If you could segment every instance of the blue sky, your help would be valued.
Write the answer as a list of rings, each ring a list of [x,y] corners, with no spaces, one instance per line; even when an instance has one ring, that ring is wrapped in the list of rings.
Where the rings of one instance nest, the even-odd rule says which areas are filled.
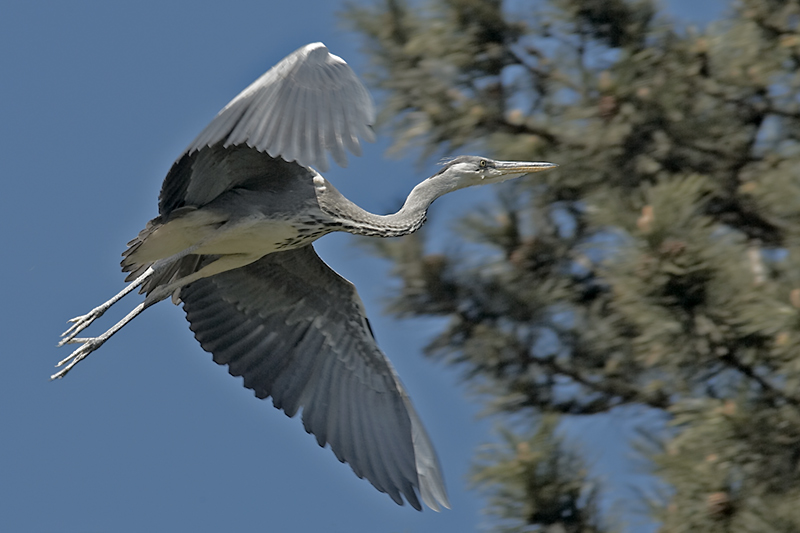
[[[316,249],[338,272],[357,283],[380,343],[399,371],[439,452],[454,509],[440,513],[397,506],[305,434],[299,419],[290,419],[243,387],[196,344],[180,309],[166,302],[150,308],[60,382],[48,382],[54,363],[69,353],[54,346],[67,318],[86,312],[123,287],[118,259],[126,244],[155,213],[160,182],[174,159],[224,104],[286,54],[309,42],[322,41],[362,73],[364,61],[358,40],[336,19],[337,1],[262,2],[8,2],[0,9],[0,145],[4,191],[0,199],[4,246],[2,328],[5,343],[0,385],[0,532],[205,531],[472,532],[483,522],[480,499],[464,482],[475,447],[489,438],[490,421],[475,419],[479,407],[467,399],[455,373],[422,357],[420,350],[436,326],[423,321],[395,321],[381,314],[382,299],[388,294],[387,265],[365,255],[348,234],[325,237]],[[413,159],[383,159],[389,141],[383,137],[345,170],[335,169],[325,174],[344,194],[368,210],[385,213],[433,168],[419,169]],[[492,197],[492,191],[480,189],[439,200],[432,215],[437,229],[469,201]],[[99,333],[139,301],[132,295],[88,332]],[[596,431],[612,435],[619,431],[613,420]],[[689,6],[677,1],[672,4],[678,14]]]

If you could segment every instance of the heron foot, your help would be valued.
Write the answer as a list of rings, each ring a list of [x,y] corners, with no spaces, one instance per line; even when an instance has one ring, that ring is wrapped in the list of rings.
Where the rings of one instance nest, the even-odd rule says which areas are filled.
[[[138,305],[121,320],[101,335],[96,337],[80,338],[76,337],[76,334],[104,312],[111,305],[107,303],[108,305],[98,307],[88,314],[77,318],[77,320],[85,319],[80,325],[78,331],[67,331],[70,333],[61,341],[60,345],[71,343],[80,343],[81,345],[66,358],[59,362],[56,367],[65,367],[51,376],[51,380],[59,379],[65,376],[75,365],[101,346],[112,336],[146,308],[146,303],[141,303]],[[89,322],[84,325],[87,320]]]
[[[107,340],[108,336],[102,334],[100,337],[82,338],[75,338],[74,335],[68,340],[62,341],[62,345],[67,342],[72,343],[81,343],[82,345],[74,351],[66,358],[60,361],[56,366],[57,367],[64,367],[49,378],[52,380],[59,379],[65,376],[75,365],[101,346]]]
[[[56,346],[60,347],[70,343],[80,342],[81,341],[74,340],[75,336],[89,326],[97,319],[103,315],[110,306],[104,304],[95,308],[87,314],[73,318],[68,321],[73,324],[61,335],[62,338]]]

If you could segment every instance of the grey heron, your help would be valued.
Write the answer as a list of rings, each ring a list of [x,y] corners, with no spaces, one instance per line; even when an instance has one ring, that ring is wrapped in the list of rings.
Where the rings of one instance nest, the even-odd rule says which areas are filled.
[[[374,107],[368,92],[348,65],[320,43],[310,44],[289,55],[228,103],[173,164],[162,185],[157,214],[129,244],[121,263],[130,283],[120,293],[83,316],[73,318],[59,345],[76,343],[80,346],[56,366],[62,367],[52,378],[61,378],[146,308],[169,297],[182,304],[192,331],[204,350],[263,399],[271,396],[275,406],[292,418],[301,407],[303,425],[322,447],[329,444],[336,457],[402,506],[404,497],[414,509],[421,510],[420,499],[433,510],[449,506],[440,467],[434,448],[394,369],[375,342],[362,303],[353,285],[328,267],[315,252],[311,243],[329,232],[342,231],[360,235],[388,237],[410,234],[423,225],[428,207],[438,196],[469,186],[495,183],[557,166],[549,163],[497,161],[476,156],[459,156],[444,164],[439,172],[417,185],[397,213],[383,216],[372,214],[353,204],[316,171],[328,170],[328,153],[341,167],[347,164],[346,150],[360,156],[360,139],[373,141]],[[124,296],[137,288],[146,296],[128,315],[99,336],[85,338],[76,336]]]

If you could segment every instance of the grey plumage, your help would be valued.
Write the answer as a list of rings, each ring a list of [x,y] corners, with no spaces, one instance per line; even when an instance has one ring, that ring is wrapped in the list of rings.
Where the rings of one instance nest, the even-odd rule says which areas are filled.
[[[412,487],[418,486],[415,448],[432,452],[433,448],[403,388],[386,358],[378,349],[367,325],[362,306],[354,287],[324,264],[309,246],[270,254],[249,265],[200,280],[186,287],[181,294],[190,327],[203,348],[214,354],[215,362],[228,365],[230,374],[244,377],[244,384],[260,398],[272,397],[274,405],[292,417],[302,405],[304,427],[323,447],[327,441],[339,460],[350,464],[359,478],[366,475],[379,490],[386,492],[398,503],[402,503],[401,494],[417,509],[420,505]],[[446,504],[436,456],[431,454],[432,472],[425,472],[431,481],[420,480],[421,491],[437,493],[426,502],[435,509],[436,501]],[[415,446],[412,440],[412,433],[418,433],[421,441]],[[340,431],[356,424],[359,431]],[[341,306],[329,306],[330,301],[343,302]],[[368,446],[361,446],[360,442],[373,442]]]
[[[375,342],[362,304],[353,285],[331,270],[317,255],[310,243],[327,233],[340,230],[363,235],[396,236],[414,232],[423,224],[429,204],[441,195],[464,187],[502,181],[556,166],[548,163],[506,162],[464,155],[447,162],[440,172],[416,186],[399,212],[384,216],[370,214],[348,200],[314,169],[327,169],[327,152],[344,167],[347,151],[360,155],[360,139],[373,140],[374,109],[368,93],[348,65],[318,42],[299,49],[272,68],[227,105],[178,158],[164,180],[159,199],[159,214],[132,240],[123,255],[122,268],[131,283],[118,295],[72,322],[61,342],[82,345],[57,365],[64,367],[52,377],[60,378],[146,308],[170,296],[176,304],[182,302],[190,327],[203,348],[261,398],[272,397],[274,405],[293,417],[301,408],[304,427],[323,446],[329,443],[336,457],[401,505],[404,497],[415,509],[421,509],[420,499],[433,510],[449,506],[438,460],[428,436],[392,366]],[[96,337],[80,338],[76,336],[122,297],[139,287],[146,299],[108,331]]]
[[[224,146],[245,144],[273,157],[281,157],[287,161],[295,161],[303,167],[314,167],[323,172],[329,169],[325,151],[329,151],[336,162],[343,167],[347,166],[346,148],[356,155],[362,155],[358,137],[373,142],[374,107],[369,93],[348,65],[339,57],[329,53],[322,43],[314,43],[297,50],[271,69],[232,100],[189,146],[189,152],[222,142]]]

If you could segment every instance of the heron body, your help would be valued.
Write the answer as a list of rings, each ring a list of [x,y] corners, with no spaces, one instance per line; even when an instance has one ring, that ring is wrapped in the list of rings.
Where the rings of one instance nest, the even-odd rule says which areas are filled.
[[[223,147],[216,145],[184,156],[191,164],[178,160],[168,175],[165,186],[173,180],[214,179],[214,173],[208,178],[204,175],[207,159],[226,163],[231,160],[237,175],[236,186],[228,189],[204,204],[166,208],[131,242],[122,262],[123,271],[132,272],[127,281],[132,281],[154,263],[171,257],[192,248],[192,257],[183,258],[184,264],[203,255],[217,255],[226,262],[225,270],[245,265],[270,253],[304,246],[335,229],[335,220],[321,209],[319,197],[321,188],[314,183],[315,176],[324,181],[315,171],[275,158],[246,146]],[[155,276],[145,284],[145,290],[161,285],[164,277]],[[219,165],[212,165],[212,172],[216,173]]]
[[[361,301],[353,285],[330,269],[313,251],[312,242],[333,230],[382,237],[406,235],[422,227],[429,205],[441,195],[466,187],[502,181],[556,166],[549,163],[507,162],[462,155],[445,164],[440,171],[415,187],[400,210],[392,215],[374,215],[353,204],[316,171],[328,169],[327,155],[345,167],[347,150],[360,156],[360,139],[372,140],[373,107],[369,94],[347,64],[318,42],[296,50],[229,103],[178,158],[166,176],[159,198],[159,215],[149,222],[123,253],[122,267],[131,282],[123,291],[85,315],[75,318],[60,342],[82,345],[57,365],[64,367],[52,378],[60,378],[146,308],[168,297],[183,305],[190,327],[203,348],[261,398],[271,397],[274,405],[293,417],[301,408],[304,427],[323,446],[329,444],[337,458],[401,505],[404,499],[421,510],[419,499],[434,510],[449,506],[438,460],[428,436],[392,366],[376,344]],[[80,338],[76,335],[136,287],[147,296],[127,316],[98,337]]]

